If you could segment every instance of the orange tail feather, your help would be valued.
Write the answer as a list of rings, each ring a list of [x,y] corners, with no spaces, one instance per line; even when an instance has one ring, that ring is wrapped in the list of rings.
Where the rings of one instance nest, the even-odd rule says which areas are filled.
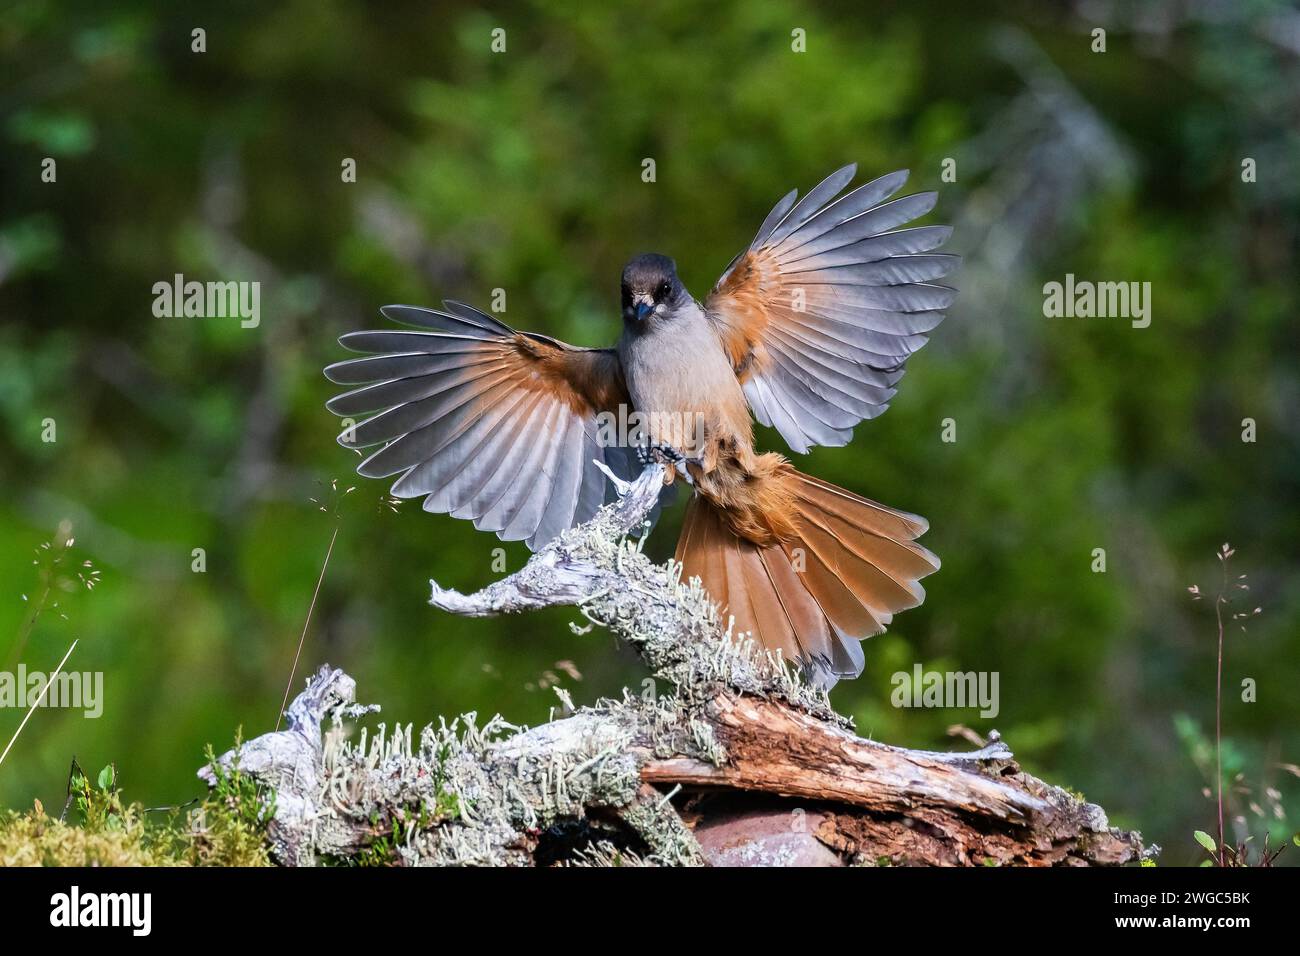
[[[938,557],[914,541],[929,528],[924,519],[881,505],[786,467],[766,480],[785,482],[780,498],[791,501],[794,531],[766,544],[756,544],[737,534],[725,509],[696,494],[691,500],[676,555],[688,577],[698,577],[725,614],[735,617],[735,632],[749,632],[758,643],[803,666],[819,682],[828,687],[841,677],[857,677],[865,665],[860,640],[883,632],[895,613],[917,606],[925,599],[919,580],[939,568]]]

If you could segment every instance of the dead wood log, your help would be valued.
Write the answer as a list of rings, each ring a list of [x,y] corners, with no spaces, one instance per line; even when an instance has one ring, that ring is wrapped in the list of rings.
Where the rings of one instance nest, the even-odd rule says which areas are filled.
[[[780,865],[906,864],[955,865],[1095,865],[1134,862],[1145,854],[1139,834],[1112,829],[1102,809],[1023,773],[995,731],[979,751],[952,754],[902,749],[859,738],[821,692],[783,662],[729,631],[698,582],[681,582],[679,566],[652,564],[626,536],[642,525],[662,489],[663,468],[655,463],[630,484],[613,477],[619,499],[536,553],[523,569],[472,596],[431,585],[431,604],[451,613],[482,616],[563,604],[577,606],[591,623],[606,627],[637,650],[655,680],[652,690],[579,708],[558,690],[566,715],[530,730],[494,718],[481,728],[472,713],[415,734],[410,724],[350,738],[342,720],[373,708],[358,708],[351,677],[323,666],[290,708],[289,730],[263,736],[220,758],[265,780],[276,791],[272,846],[282,863],[305,864],[335,858],[413,865],[659,864]]]

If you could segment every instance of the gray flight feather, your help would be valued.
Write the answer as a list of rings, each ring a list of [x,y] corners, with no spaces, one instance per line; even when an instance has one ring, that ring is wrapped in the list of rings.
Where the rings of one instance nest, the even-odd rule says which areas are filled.
[[[566,528],[591,517],[612,492],[595,462],[602,462],[624,478],[633,474],[623,449],[603,448],[596,439],[595,416],[587,421],[557,394],[530,387],[531,378],[512,345],[516,333],[492,315],[451,299],[440,310],[400,305],[383,307],[385,317],[415,329],[350,332],[339,339],[342,346],[367,355],[330,365],[324,372],[333,383],[355,387],[332,398],[326,407],[344,417],[369,416],[347,428],[338,439],[349,449],[379,445],[357,468],[364,477],[397,477],[391,492],[398,497],[422,497],[424,509],[472,519],[479,528],[495,531],[505,540],[524,540],[535,549]],[[560,348],[570,348],[544,336],[529,336]]]
[[[761,352],[761,361],[737,360],[744,373],[743,390],[757,420],[777,429],[793,450],[805,453],[813,444],[838,445],[848,441],[857,422],[880,415],[894,396],[907,358],[924,345],[956,295],[956,290],[936,282],[958,270],[959,256],[934,253],[952,234],[948,226],[900,227],[933,210],[937,196],[932,191],[891,199],[907,183],[907,170],[893,172],[846,192],[856,168],[848,166],[836,171],[796,202],[797,193],[789,193],[768,215],[749,249],[758,267],[737,285],[725,282],[743,255],[732,261],[709,300],[710,314],[729,343]],[[757,340],[735,337],[756,322]],[[759,319],[752,311],[757,299]]]

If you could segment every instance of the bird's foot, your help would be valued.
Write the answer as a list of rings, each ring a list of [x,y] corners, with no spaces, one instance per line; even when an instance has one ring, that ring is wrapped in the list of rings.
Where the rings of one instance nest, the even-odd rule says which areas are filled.
[[[675,464],[683,459],[683,456],[669,445],[645,440],[636,446],[636,452],[638,460],[643,466],[655,463],[668,465]]]
[[[694,482],[687,465],[700,463],[700,459],[687,456],[669,444],[656,442],[646,442],[637,446],[637,458],[643,466],[653,463],[665,464],[668,470],[668,484],[679,474],[690,484]]]

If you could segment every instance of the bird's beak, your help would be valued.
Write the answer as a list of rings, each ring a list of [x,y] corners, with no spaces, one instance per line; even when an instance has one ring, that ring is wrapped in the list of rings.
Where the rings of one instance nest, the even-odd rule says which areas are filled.
[[[637,296],[634,301],[636,312],[636,318],[638,322],[644,321],[646,315],[653,311],[654,305],[653,301],[644,296]]]

